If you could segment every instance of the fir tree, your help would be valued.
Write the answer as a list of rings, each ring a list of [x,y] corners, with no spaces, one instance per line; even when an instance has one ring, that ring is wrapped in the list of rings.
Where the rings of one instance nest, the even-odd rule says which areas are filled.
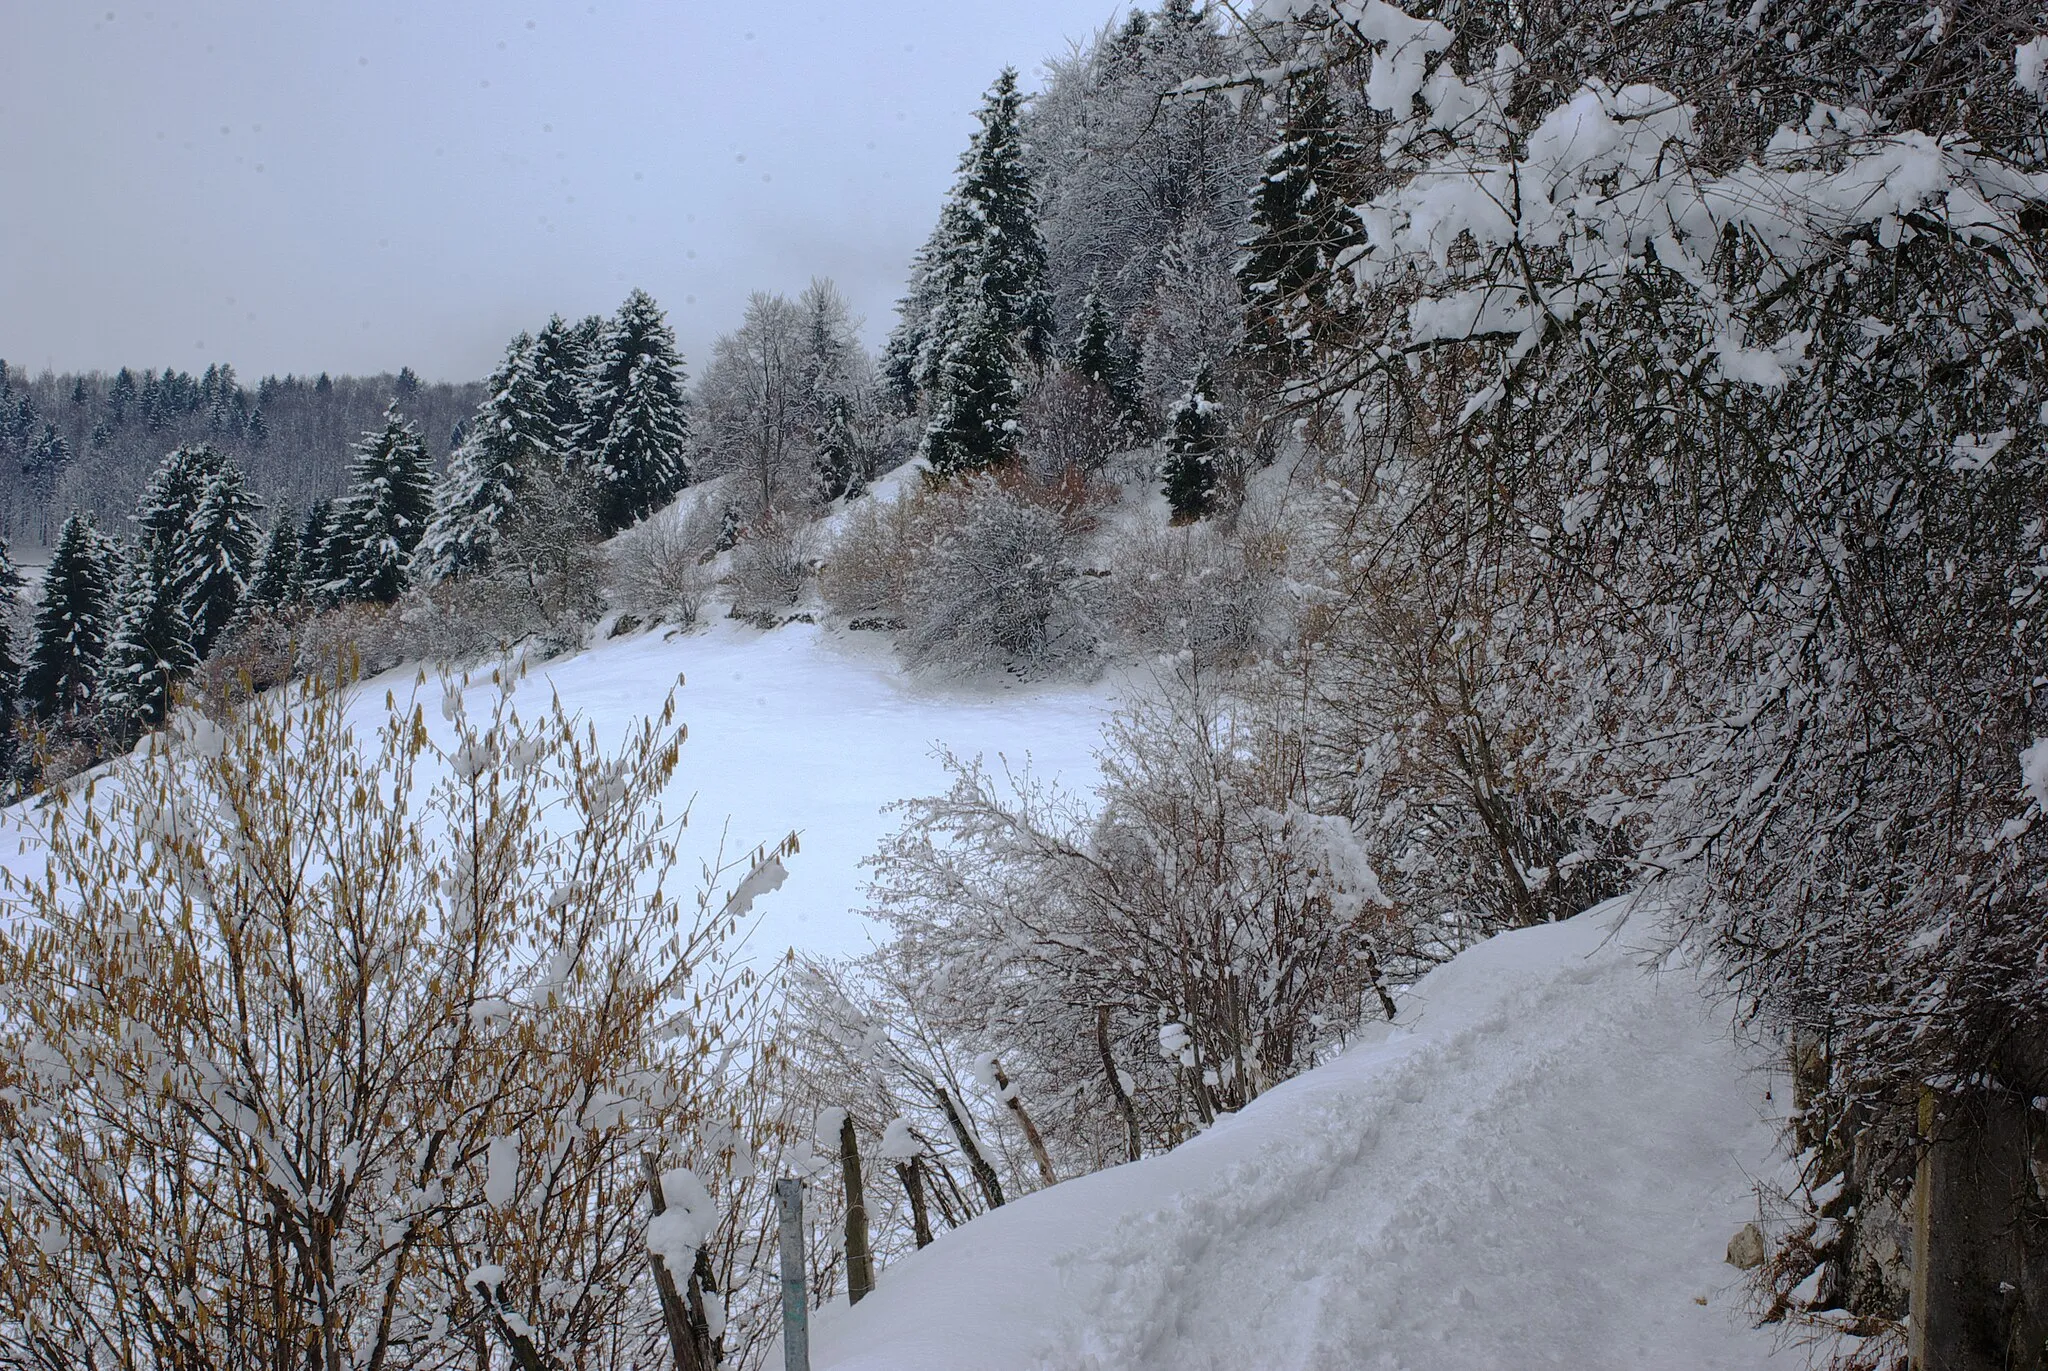
[[[1281,142],[1271,151],[1252,198],[1250,234],[1236,272],[1246,305],[1244,351],[1267,370],[1285,374],[1306,360],[1329,333],[1334,323],[1330,294],[1340,254],[1365,243],[1363,228],[1343,191],[1347,170],[1360,164],[1360,150],[1343,131],[1338,104],[1323,79],[1308,76],[1295,84]]]
[[[208,483],[226,468],[226,458],[208,443],[179,446],[164,457],[150,477],[131,522],[135,525],[137,545],[150,555],[171,553],[191,528]]]
[[[346,533],[337,515],[333,501],[324,499],[315,502],[309,509],[298,542],[298,597],[329,604],[340,596],[349,558]]]
[[[1074,365],[1081,375],[1106,390],[1127,422],[1135,420],[1138,408],[1135,369],[1116,346],[1118,331],[1098,290],[1092,288],[1083,300],[1080,333],[1075,346]]]
[[[1025,158],[1020,122],[1022,100],[1013,69],[1006,69],[991,88],[977,116],[981,126],[972,140],[926,256],[920,288],[932,301],[917,352],[916,382],[929,401],[928,421],[920,452],[936,471],[958,471],[1004,461],[1013,453],[1022,393],[1019,367],[1045,359],[1052,315],[1045,291],[1046,249],[1037,225],[1035,187]]]
[[[514,515],[523,478],[541,463],[553,459],[556,434],[545,384],[535,366],[537,341],[523,332],[512,341],[500,366],[489,378],[488,395],[451,454],[448,471],[437,492],[435,518],[421,546],[420,561],[426,575],[437,581],[488,566],[501,530]]]
[[[615,533],[665,503],[690,480],[687,452],[689,429],[683,389],[684,374],[672,332],[654,301],[639,289],[630,294],[607,329],[586,390],[586,422],[578,445],[592,489],[593,510],[602,533]]]
[[[188,532],[178,541],[169,560],[180,603],[190,627],[192,648],[203,660],[237,616],[241,601],[255,569],[259,530],[256,500],[248,491],[239,467],[228,461],[204,485]]]
[[[19,591],[23,582],[4,541],[0,541],[0,797],[9,793],[19,755],[19,726],[23,712],[20,696],[21,668],[15,654],[14,629]]]
[[[341,536],[329,539],[330,559],[337,541],[343,550],[342,597],[385,604],[395,600],[408,582],[411,557],[433,515],[433,474],[431,460],[415,426],[402,417],[395,406],[386,411],[383,429],[367,432],[356,448],[348,495],[335,513]]]
[[[110,736],[132,739],[140,730],[159,724],[166,714],[174,684],[190,673],[199,660],[192,643],[192,627],[175,586],[175,568],[164,553],[139,551],[130,563],[121,591],[117,621],[102,670],[101,718]]]
[[[585,383],[593,358],[593,333],[588,319],[572,326],[558,315],[551,317],[533,341],[529,366],[540,397],[540,432],[546,447],[564,459],[571,458],[586,427]]]
[[[43,579],[29,658],[22,677],[21,694],[24,704],[38,719],[55,719],[75,715],[92,703],[111,628],[114,570],[114,549],[97,529],[90,514],[73,513],[64,524]]]
[[[945,345],[934,369],[928,394],[929,417],[919,451],[935,473],[947,475],[993,465],[1012,455],[1020,425],[1022,390],[1007,338],[991,323],[982,301],[970,296],[948,310],[955,316],[946,320]]]
[[[1216,424],[1211,374],[1205,368],[1171,415],[1164,475],[1164,492],[1177,522],[1197,519],[1209,513],[1213,503],[1215,483]]]
[[[299,600],[303,594],[300,559],[300,527],[294,516],[287,509],[274,520],[266,536],[243,601],[243,615],[278,612]]]

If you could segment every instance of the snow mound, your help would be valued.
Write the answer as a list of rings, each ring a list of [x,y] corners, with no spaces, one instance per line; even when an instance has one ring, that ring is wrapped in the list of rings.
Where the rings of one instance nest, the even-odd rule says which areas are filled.
[[[1013,1368],[1305,1371],[1326,1368],[1745,1368],[1806,1362],[1743,1317],[1739,1274],[1722,1261],[1728,1237],[1756,1213],[1749,1174],[1770,1164],[1776,1133],[1764,1075],[1750,1067],[1686,970],[1651,970],[1649,914],[1624,923],[1617,903],[1568,922],[1496,938],[1435,971],[1403,1000],[1399,1027],[1382,1026],[1339,1058],[1277,1089],[1171,1154],[1064,1183],[982,1217],[890,1268],[869,1300],[822,1316],[812,1346],[818,1371],[1004,1371]]]

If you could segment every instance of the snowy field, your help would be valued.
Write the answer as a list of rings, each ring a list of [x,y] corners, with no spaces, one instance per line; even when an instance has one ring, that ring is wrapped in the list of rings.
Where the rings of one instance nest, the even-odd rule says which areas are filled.
[[[1807,1364],[1805,1354],[1748,1325],[1725,1243],[1755,1213],[1751,1175],[1771,1162],[1776,1129],[1767,1076],[1748,1068],[1686,969],[1647,971],[1648,915],[1617,930],[1615,905],[1561,924],[1507,935],[1465,952],[1404,998],[1397,1029],[1384,1028],[1335,1061],[1281,1086],[1171,1154],[1069,1181],[988,1214],[887,1270],[869,1300],[825,1312],[812,1342],[817,1371],[1335,1371],[1500,1371],[1662,1368],[1709,1371]]]
[[[748,951],[766,959],[789,947],[838,956],[867,947],[861,862],[896,825],[884,805],[941,788],[945,780],[934,747],[1004,759],[1084,792],[1097,782],[1093,748],[1113,702],[1111,685],[936,685],[912,680],[893,662],[883,638],[794,623],[768,633],[722,620],[691,633],[650,630],[531,667],[514,703],[537,708],[552,689],[569,711],[595,724],[602,744],[614,747],[629,727],[656,709],[681,675],[677,717],[689,730],[672,792],[676,802],[694,797],[687,852],[709,860],[724,836],[731,856],[798,831],[801,847],[782,890],[758,906],[761,919]],[[383,721],[386,692],[408,698],[418,672],[406,667],[362,683],[350,718],[364,739]],[[27,832],[34,811],[10,810],[0,858],[17,871],[41,866]],[[447,742],[439,682],[431,679],[419,693],[436,742]],[[486,715],[496,689],[478,669],[465,697],[472,718]]]

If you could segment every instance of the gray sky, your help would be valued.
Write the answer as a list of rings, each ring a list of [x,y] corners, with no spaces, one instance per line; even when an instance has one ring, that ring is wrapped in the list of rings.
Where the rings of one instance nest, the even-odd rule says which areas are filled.
[[[530,0],[6,0],[0,7],[0,357],[33,370],[232,363],[247,382],[267,372],[375,373],[409,365],[428,379],[480,378],[513,332],[564,315],[611,310],[631,285],[646,287],[667,309],[695,373],[715,335],[734,326],[750,289],[797,291],[814,273],[836,278],[877,340],[887,329],[908,257],[929,230],[983,90],[1006,62],[1035,86],[1040,63],[1117,15],[1117,0],[887,0],[883,3]]]

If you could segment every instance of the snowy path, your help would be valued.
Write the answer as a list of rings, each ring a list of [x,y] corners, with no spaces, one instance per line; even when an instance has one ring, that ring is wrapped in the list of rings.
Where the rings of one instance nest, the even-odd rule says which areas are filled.
[[[1403,1004],[1403,1026],[1280,1088],[1170,1155],[1060,1185],[976,1221],[885,1273],[875,1297],[823,1317],[814,1348],[818,1371],[996,1371],[1012,1368],[1259,1371],[1682,1368],[1701,1371],[1806,1363],[1743,1320],[1736,1272],[1721,1261],[1728,1236],[1754,1213],[1747,1169],[1768,1165],[1773,1138],[1763,1076],[1750,1073],[1684,970],[1646,974],[1637,926],[1610,941],[1611,909],[1492,941],[1438,970]]]

